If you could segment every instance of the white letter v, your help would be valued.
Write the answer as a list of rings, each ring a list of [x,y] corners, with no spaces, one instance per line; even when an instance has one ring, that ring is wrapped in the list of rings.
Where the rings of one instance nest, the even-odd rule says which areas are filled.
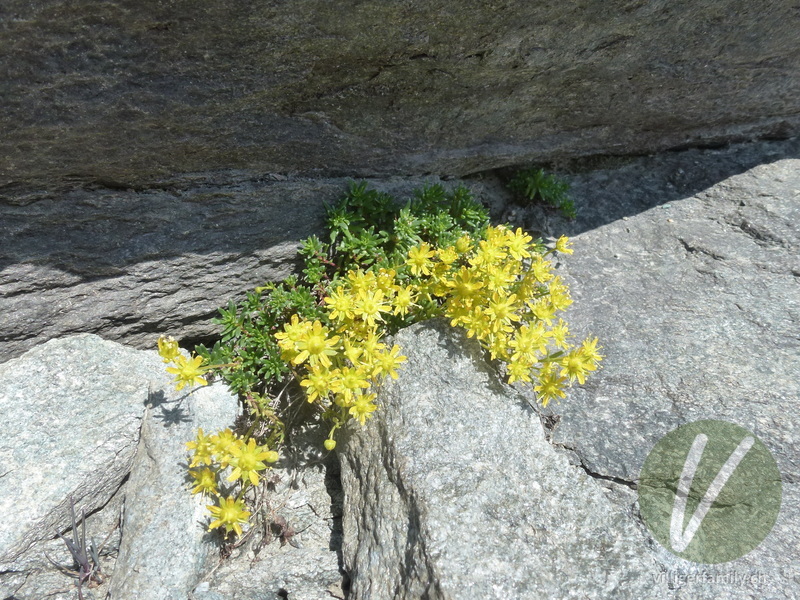
[[[675,497],[670,528],[670,542],[675,552],[683,552],[689,545],[711,506],[735,469],[753,445],[755,439],[750,436],[743,439],[724,464],[709,487],[686,527],[685,531],[682,530],[688,496],[698,466],[708,439],[705,434],[698,434],[695,439],[686,459]]]

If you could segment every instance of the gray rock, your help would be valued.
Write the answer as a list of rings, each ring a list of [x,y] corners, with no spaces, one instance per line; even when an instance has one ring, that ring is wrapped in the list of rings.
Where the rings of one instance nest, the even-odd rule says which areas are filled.
[[[345,190],[343,181],[268,184],[242,183],[223,189],[199,186],[186,190],[144,192],[96,190],[76,190],[23,205],[3,205],[0,299],[1,360],[6,360],[45,340],[81,332],[101,333],[104,337],[151,350],[160,334],[173,334],[185,340],[209,336],[217,330],[210,321],[235,293],[240,295],[269,280],[283,279],[294,270],[298,241],[318,231],[322,216],[322,201],[334,199]]]
[[[217,336],[219,329],[211,321],[220,306],[269,280],[281,279],[296,269],[296,248],[301,238],[321,231],[323,202],[336,200],[347,189],[345,179],[313,180],[249,181],[240,176],[217,186],[198,178],[173,189],[141,191],[76,189],[60,194],[48,193],[16,203],[0,203],[0,270],[0,361],[7,360],[48,339],[87,331],[143,349],[152,349],[159,334],[170,334],[188,343]],[[506,221],[556,234],[580,232],[702,190],[719,181],[760,164],[800,154],[800,139],[737,145],[721,150],[693,150],[641,159],[623,159],[578,163],[579,172],[570,176],[580,208],[577,221],[568,224],[556,211],[515,206],[500,180],[493,175],[443,182],[439,178],[375,179],[368,183],[402,198],[424,183],[467,184],[491,209],[496,221]],[[575,171],[574,165],[564,164],[566,171]]]
[[[219,560],[220,536],[207,532],[208,514],[205,506],[212,503],[206,498],[189,494],[186,441],[193,440],[199,427],[209,434],[232,426],[239,412],[237,400],[221,383],[181,394],[166,390],[153,397],[143,423],[141,437],[129,480],[125,487],[125,508],[122,526],[122,541],[110,588],[111,598],[146,598],[154,600],[184,600],[203,575],[215,567]]]
[[[699,568],[662,551],[659,560],[674,578],[681,598],[796,598],[800,575],[795,554],[798,547],[800,451],[795,423],[796,403],[800,390],[800,312],[797,281],[800,270],[800,160],[775,156],[737,175],[720,177],[718,168],[732,157],[722,153],[716,162],[697,152],[680,157],[641,159],[616,169],[604,169],[575,176],[573,186],[584,221],[573,224],[575,255],[564,260],[562,270],[569,282],[575,302],[567,317],[577,335],[597,334],[605,347],[604,368],[582,387],[573,389],[568,400],[545,411],[553,442],[572,451],[572,460],[599,477],[635,485],[647,454],[660,437],[683,423],[708,418],[732,421],[755,433],[774,454],[783,477],[783,502],[778,522],[766,541],[744,558],[708,569],[711,574],[733,572],[756,579],[737,585],[710,585],[685,579]],[[603,216],[613,212],[631,215],[611,223]]]
[[[411,7],[394,3],[332,4],[325,2],[244,4],[231,0],[211,4],[76,0],[67,6],[42,1],[8,0],[3,3],[0,55],[4,55],[0,151],[0,179],[11,193],[18,185],[38,187],[80,181],[140,188],[185,173],[224,169],[307,174],[467,173],[505,165],[560,156],[633,153],[755,135],[783,135],[798,130],[800,40],[796,34],[796,6],[789,0],[755,3],[735,0],[680,4],[615,1],[585,4],[453,2],[437,0]]]
[[[0,365],[0,406],[8,428],[0,445],[0,460],[5,467],[0,482],[0,504],[4,518],[0,524],[0,596],[18,600],[75,599],[75,582],[53,566],[46,557],[70,570],[73,563],[64,543],[54,536],[57,531],[69,536],[69,497],[75,501],[78,520],[85,510],[87,539],[100,549],[103,583],[99,588],[83,587],[87,598],[102,598],[110,589],[115,598],[183,598],[216,563],[219,550],[218,540],[210,541],[205,533],[204,503],[189,494],[185,471],[186,442],[194,437],[194,427],[221,428],[231,425],[237,413],[237,400],[220,384],[187,394],[175,392],[164,365],[155,351],[143,352],[87,334],[52,341],[32,349],[19,358]]]
[[[291,441],[281,459],[269,475],[274,481],[257,514],[255,529],[228,560],[222,561],[193,589],[192,600],[327,600],[344,597],[341,561],[341,530],[342,498],[338,464],[335,454],[326,452],[322,445],[327,433],[323,426],[310,424],[291,431]]]
[[[142,353],[90,335],[83,335],[43,344],[20,358],[0,365],[0,405],[6,429],[0,442],[0,462],[3,472],[0,482],[0,504],[4,518],[0,522],[0,570],[6,570],[33,545],[53,537],[55,531],[64,531],[68,524],[69,497],[88,514],[102,508],[117,491],[130,469],[136,449],[144,404],[148,397],[148,384],[155,361],[151,355],[142,360]]]
[[[630,517],[629,507],[615,505],[601,486],[546,441],[540,421],[526,398],[498,380],[496,373],[488,367],[476,342],[444,322],[434,321],[413,326],[395,336],[408,358],[398,380],[387,384],[380,394],[380,409],[364,428],[352,426],[340,453],[345,498],[343,555],[352,579],[351,598],[555,598],[559,597],[618,598],[662,598],[667,588],[656,581],[659,570],[640,525]]]
[[[296,251],[301,239],[322,232],[323,203],[338,200],[347,190],[347,179],[262,182],[238,179],[221,188],[200,181],[186,183],[184,188],[143,192],[75,189],[63,194],[50,194],[18,204],[0,202],[0,271],[0,361],[7,360],[46,340],[87,331],[143,349],[153,349],[159,334],[171,335],[188,343],[218,336],[219,328],[211,322],[220,307],[268,281],[280,280],[294,272],[298,264]],[[375,187],[407,197],[414,188],[439,179],[409,178],[371,181]]]

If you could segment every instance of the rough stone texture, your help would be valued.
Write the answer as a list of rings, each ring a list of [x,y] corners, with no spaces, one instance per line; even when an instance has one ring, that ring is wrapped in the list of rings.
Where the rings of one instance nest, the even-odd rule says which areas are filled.
[[[346,179],[278,181],[252,181],[239,176],[222,186],[199,179],[168,190],[134,191],[99,189],[78,189],[0,202],[0,361],[7,360],[46,340],[86,331],[144,349],[153,348],[158,335],[167,334],[188,342],[218,336],[219,328],[211,322],[218,308],[269,280],[281,280],[296,269],[298,241],[322,230],[324,202],[333,202],[345,193],[348,183]],[[373,186],[402,195],[423,184],[427,179],[384,179],[371,182]]]
[[[385,474],[414,468],[423,480],[442,486],[451,470],[460,476],[449,484],[457,506],[468,506],[453,516],[446,505],[441,512],[449,517],[426,530],[420,526],[432,505],[444,503],[423,487],[397,486],[398,476],[385,486],[363,487],[364,495],[381,501],[387,513],[414,514],[416,519],[407,520],[396,537],[388,524],[374,531],[377,538],[392,540],[384,548],[390,554],[407,541],[424,566],[442,558],[428,549],[441,546],[458,556],[493,556],[506,537],[518,543],[512,550],[527,560],[526,547],[540,548],[540,566],[575,569],[582,578],[572,589],[589,597],[632,596],[690,599],[795,598],[800,579],[795,562],[800,501],[797,490],[797,441],[791,420],[798,391],[797,265],[798,179],[799,140],[743,145],[721,150],[694,150],[645,158],[600,161],[592,166],[600,170],[578,170],[569,175],[580,217],[573,223],[564,222],[551,211],[510,205],[496,178],[485,176],[473,184],[485,190],[495,216],[557,235],[564,232],[576,236],[576,254],[563,262],[562,273],[569,279],[576,302],[569,316],[573,331],[580,335],[591,332],[600,336],[606,350],[605,368],[590,379],[585,388],[573,388],[569,399],[542,414],[553,448],[545,444],[523,401],[503,390],[496,418],[515,419],[526,438],[506,425],[503,439],[486,446],[472,441],[479,431],[466,428],[481,412],[472,408],[442,433],[438,464],[398,460],[399,453],[376,454],[379,460],[358,467],[385,485]],[[636,479],[644,456],[661,435],[681,423],[703,417],[727,418],[755,431],[773,452],[784,475],[784,503],[776,528],[761,547],[737,562],[708,568],[679,561],[651,541],[639,522],[635,502]],[[280,512],[299,531],[311,523],[309,510],[320,519],[298,537],[302,550],[274,542],[257,552],[250,546],[237,558],[238,566],[224,564],[195,588],[195,598],[218,600],[241,588],[241,599],[260,598],[260,588],[280,598],[286,591],[316,600],[336,577],[335,522],[336,508],[321,492],[322,485],[331,486],[311,460],[311,474],[298,476],[300,489],[285,487],[287,503]],[[62,542],[53,539],[36,545],[16,560],[0,581],[0,593],[26,599],[43,597],[41,590],[65,589],[52,598],[74,598],[74,588],[63,575],[55,573],[38,552],[45,550],[59,562],[68,563]],[[600,575],[591,564],[583,581],[585,565],[574,562],[582,549],[571,546],[598,536],[579,534],[599,527],[601,543],[614,527],[624,534],[600,559],[619,560],[620,570]],[[84,239],[69,230],[67,213],[37,241],[68,239],[54,254],[65,262],[79,248],[83,258],[72,258],[76,270],[93,254],[89,240],[102,240],[101,227],[90,229]],[[534,490],[540,502],[518,497],[513,490],[525,488],[492,471],[503,452],[493,448],[525,442],[506,469],[512,477],[531,485],[530,474],[549,465],[555,473],[544,472],[542,481],[561,477],[558,489]],[[469,524],[473,546],[444,546],[455,538],[454,527],[474,509],[467,501],[468,493],[493,493],[487,485],[496,476],[513,491],[496,497],[495,508],[473,517]],[[109,533],[109,572],[113,572],[113,557],[121,544],[115,529],[121,503],[119,493],[102,510],[89,517],[89,533],[100,541]],[[486,386],[492,377],[458,341],[451,357],[442,358],[439,364],[462,364],[458,377],[475,377]],[[30,244],[27,258],[17,254],[3,272],[3,283],[13,264],[32,268],[26,287],[47,289],[48,270],[33,271],[49,260],[37,260],[36,244]],[[674,582],[704,572],[719,576],[733,572],[757,576],[756,584],[733,585]],[[460,379],[440,368],[427,392],[455,387],[455,400],[474,399],[473,406],[481,406],[475,389],[459,391]],[[411,442],[416,433],[399,435],[380,430],[384,443],[394,451],[426,453],[425,443]],[[161,193],[94,190],[133,210],[133,199]],[[454,410],[449,405],[434,416],[409,412],[424,433]],[[96,327],[87,302],[68,314],[78,328]],[[140,306],[114,308],[120,313],[101,327],[118,328],[123,320],[136,322]],[[620,589],[606,593],[603,587],[588,588],[593,580],[613,585],[616,577],[624,578],[633,564],[645,579],[619,580]],[[14,379],[30,388],[30,399],[42,391],[42,379],[32,379],[28,374]],[[17,197],[17,205],[4,204],[3,211],[37,209],[32,197]],[[367,595],[366,567],[356,567],[355,593]],[[346,555],[362,558],[370,538],[357,544],[351,540]],[[56,378],[50,388],[60,393],[57,373],[65,369],[60,363],[39,372]],[[530,451],[552,458],[531,465],[528,473],[521,472]],[[587,508],[601,513],[605,520],[588,522],[575,517]],[[406,370],[418,379],[430,371],[431,359]],[[134,326],[117,332],[151,344],[157,333],[137,338]],[[532,533],[524,529],[542,506],[547,509]],[[144,289],[140,280],[133,277],[127,303]],[[21,315],[6,311],[2,309],[3,331]],[[511,585],[526,573],[508,573],[499,565],[497,569]],[[101,295],[103,279],[98,278],[84,293]],[[213,201],[196,203],[215,222]],[[65,526],[67,512],[62,504],[51,513]],[[203,227],[203,219],[192,222],[187,215],[185,232]],[[319,564],[319,571],[297,567],[298,560]],[[164,228],[156,246],[164,248],[171,238]],[[431,394],[419,393],[410,403],[431,401]],[[107,241],[97,256],[115,256]],[[449,568],[432,573],[446,580],[454,571]],[[158,358],[150,352],[153,368],[163,374]],[[88,207],[93,195],[83,190],[82,202]],[[142,407],[146,399],[146,384],[138,390]],[[542,585],[558,585],[546,572]],[[282,511],[297,504],[298,517]],[[245,224],[265,222],[264,217],[243,220]],[[0,365],[0,374],[9,368],[22,360]],[[183,276],[197,279],[200,266]],[[549,506],[546,498],[559,498],[561,504]],[[188,232],[181,248],[192,248]],[[493,577],[477,568],[470,575]],[[448,588],[431,591],[431,595],[451,593]],[[216,239],[220,243],[234,238],[228,233]],[[0,491],[11,475],[0,476]],[[377,512],[357,516],[368,522]],[[41,362],[47,361],[46,351],[38,350]],[[620,556],[619,545],[633,549]],[[59,318],[45,312],[44,322]],[[407,432],[408,424],[400,424],[396,431]],[[242,179],[236,191],[249,189]],[[315,588],[313,580],[319,573],[321,586]],[[148,331],[159,329],[154,317]],[[37,294],[27,291],[27,300],[32,302]],[[188,187],[200,189],[206,184],[197,182]],[[17,223],[25,222],[20,211],[15,217]],[[170,204],[163,198],[157,206],[164,208]],[[589,499],[577,507],[582,493]],[[422,346],[421,353],[439,351]],[[514,500],[520,500],[516,513],[512,509]],[[25,515],[12,505],[12,514]],[[648,556],[653,564],[641,568]],[[230,296],[232,287],[218,293]],[[327,535],[332,549],[324,549]],[[14,239],[24,245],[24,235]],[[170,276],[166,270],[159,284]],[[350,494],[358,486],[351,481]],[[40,223],[47,223],[43,210]],[[115,202],[100,202],[106,208]],[[331,512],[318,508],[327,504]],[[278,564],[277,572],[267,565]],[[212,301],[209,310],[221,302]]]
[[[655,581],[659,571],[639,526],[624,507],[614,505],[600,486],[582,470],[570,465],[564,455],[546,441],[541,423],[525,397],[500,382],[485,362],[478,344],[442,320],[414,325],[395,336],[408,358],[398,380],[387,385],[380,394],[381,408],[365,428],[352,427],[340,454],[345,495],[343,555],[352,579],[352,600],[388,598],[661,598],[667,590]]]
[[[210,322],[219,307],[268,280],[283,278],[295,269],[298,240],[321,230],[324,201],[334,201],[346,191],[345,179],[257,181],[238,174],[223,185],[199,178],[168,189],[143,191],[86,188],[0,200],[0,361],[7,360],[48,339],[83,332],[99,333],[108,338],[150,350],[159,334],[169,334],[188,342],[218,335],[218,328]],[[602,160],[560,165],[570,176],[581,209],[575,223],[567,223],[553,211],[516,207],[498,178],[488,173],[471,179],[443,182],[448,185],[464,183],[491,208],[494,218],[553,233],[578,232],[699,192],[724,179],[765,162],[800,155],[800,139],[744,144],[718,150],[689,150],[647,158]],[[403,197],[424,183],[442,183],[438,178],[370,179],[370,185]]]
[[[597,334],[606,348],[605,368],[561,404],[545,412],[558,422],[552,430],[553,443],[567,447],[589,472],[634,484],[647,453],[663,434],[686,422],[707,418],[729,420],[755,432],[773,453],[783,476],[783,504],[778,521],[768,540],[747,556],[715,570],[763,575],[757,586],[719,587],[701,594],[702,587],[687,585],[680,592],[686,597],[750,597],[795,598],[800,578],[796,555],[800,517],[800,441],[795,426],[800,384],[800,310],[798,288],[800,273],[800,160],[777,156],[743,173],[723,179],[705,189],[693,187],[681,190],[656,174],[651,180],[629,177],[648,166],[648,160],[619,169],[597,171],[576,177],[575,195],[585,220],[574,223],[575,255],[565,260],[563,269],[576,301],[567,316],[575,332]],[[673,175],[690,181],[709,165],[696,152]],[[662,561],[673,573],[691,571],[691,565],[663,552]],[[604,217],[592,227],[595,216],[622,210],[633,216],[608,223]],[[649,165],[664,172],[664,163],[652,158]]]
[[[800,43],[796,2],[752,0],[560,2],[324,2],[260,3],[132,0],[58,2],[51,0],[5,0],[0,13],[1,99],[0,181],[9,191],[18,186],[51,186],[67,181],[101,181],[111,185],[142,186],[181,173],[228,169],[307,174],[468,173],[527,160],[599,153],[632,153],[753,135],[783,135],[798,130]]]
[[[187,188],[147,192],[77,189],[20,205],[2,204],[0,267],[0,339],[3,343],[0,360],[10,358],[47,339],[82,332],[102,333],[105,337],[151,349],[160,333],[173,333],[183,339],[208,336],[217,329],[209,321],[228,300],[269,280],[282,279],[294,269],[298,241],[317,231],[322,217],[322,200],[334,198],[344,190],[344,183],[308,183],[233,182],[223,189],[198,183]]]
[[[185,471],[186,441],[194,436],[194,427],[210,429],[230,426],[237,412],[237,400],[220,384],[189,393],[176,393],[160,359],[154,351],[143,352],[87,334],[47,342],[0,366],[0,405],[8,428],[0,445],[0,461],[5,466],[0,482],[0,508],[4,517],[0,526],[0,597],[21,600],[75,600],[75,582],[47,561],[45,554],[69,569],[73,563],[63,542],[55,537],[56,530],[69,536],[68,496],[73,496],[79,520],[82,508],[86,511],[87,541],[93,539],[100,551],[104,583],[98,589],[83,588],[87,598],[105,597],[110,588],[114,598],[186,598],[189,591],[215,564],[220,545],[205,538],[203,503],[188,493]]]
[[[223,189],[200,182],[188,188],[147,192],[77,189],[21,205],[3,204],[0,293],[0,360],[7,359],[47,339],[82,332],[97,333],[141,347],[152,347],[159,334],[172,334],[183,339],[209,336],[217,330],[209,321],[228,300],[270,280],[281,279],[293,271],[298,241],[317,231],[322,219],[322,201],[337,198],[345,189],[344,181],[318,183],[310,181],[299,183],[237,182]]]
[[[64,531],[69,523],[68,508],[70,494],[78,508],[90,513],[102,508],[117,491],[130,469],[139,436],[143,406],[148,396],[148,376],[152,374],[153,360],[140,360],[141,352],[89,335],[82,335],[63,340],[56,340],[38,347],[18,359],[0,365],[0,411],[3,415],[5,431],[0,442],[0,514],[0,570],[4,570],[33,545],[53,537],[55,531]]]
[[[141,437],[129,479],[125,488],[125,508],[122,526],[122,541],[110,588],[111,598],[146,598],[154,600],[185,600],[200,578],[217,564],[219,556],[219,536],[210,533],[200,524],[208,522],[207,498],[190,495],[187,488],[186,457],[186,442],[194,438],[199,427],[211,433],[232,426],[239,412],[238,401],[221,384],[199,389],[190,394],[167,391],[152,395],[142,426]]]
[[[193,600],[326,600],[345,597],[341,553],[341,530],[342,498],[338,464],[335,454],[326,452],[322,445],[328,431],[324,427],[312,425],[293,432],[290,444],[270,475],[279,479],[271,488],[259,511],[260,526],[248,538],[245,544],[234,552],[230,560],[223,561],[200,582],[193,591]],[[280,543],[280,530],[274,523],[282,518],[296,533],[288,543]]]
[[[481,178],[495,216],[546,234],[574,236],[576,254],[564,259],[559,268],[570,284],[575,302],[567,317],[576,336],[598,335],[605,347],[604,367],[562,402],[539,412],[551,450],[532,445],[537,436],[529,433],[525,441],[561,477],[571,469],[547,453],[555,449],[603,492],[617,517],[613,526],[635,531],[629,553],[650,566],[639,571],[652,586],[652,597],[684,599],[797,598],[800,501],[797,486],[800,459],[793,415],[800,390],[798,278],[799,274],[800,142],[791,140],[628,159],[603,160],[589,166],[565,164],[580,217],[571,223],[546,208],[516,206],[491,176]],[[492,487],[492,477],[503,477],[512,497],[531,498],[518,476],[526,451],[510,452],[503,444],[534,425],[506,414],[514,399],[507,391],[491,411],[483,405],[483,397],[494,395],[469,378],[491,379],[478,359],[471,368],[462,368],[461,342],[436,346],[433,332],[421,330],[399,335],[410,360],[406,377],[382,395],[389,407],[364,432],[357,432],[342,457],[346,498],[344,555],[347,566],[353,569],[353,598],[389,597],[407,585],[420,597],[427,581],[429,597],[461,597],[448,586],[453,566],[472,560],[471,577],[482,576],[481,564],[509,537],[516,546],[536,546],[536,538],[522,539],[529,515],[503,521],[508,496],[495,500],[496,508],[475,516],[469,512]],[[754,431],[774,453],[783,477],[783,504],[777,523],[767,539],[747,556],[723,565],[698,565],[676,558],[651,539],[639,518],[635,489],[644,458],[661,436],[683,423],[705,418],[727,419]],[[518,592],[515,597],[625,597],[626,590],[609,592],[596,583],[571,584],[561,570],[573,568],[558,553],[587,536],[574,529],[547,541],[548,564],[564,586],[545,593]],[[548,529],[563,520],[580,528],[586,506],[577,501],[580,487],[566,482],[549,494],[565,512],[549,514]],[[459,537],[462,516],[481,541],[455,543],[456,552],[441,550],[442,543]],[[501,415],[507,421],[501,442],[482,438]],[[525,473],[529,486],[545,467],[538,462]],[[442,472],[459,474],[450,487],[442,483]],[[502,461],[496,472],[481,467],[484,462]],[[445,518],[435,521],[432,497]],[[459,407],[468,400],[475,405],[469,413]],[[578,558],[583,550],[571,547],[567,553]],[[625,565],[616,575],[631,575]]]
[[[55,568],[45,557],[49,557],[56,563],[67,569],[74,569],[73,560],[62,540],[55,537],[36,543],[24,554],[16,558],[11,567],[0,576],[0,593],[4,599],[15,600],[75,600],[77,596],[75,582],[75,578]],[[123,494],[118,492],[97,512],[92,513],[86,517],[86,528],[87,542],[92,539],[100,549],[99,555],[104,582],[101,585],[83,588],[85,600],[96,600],[104,597],[108,589],[109,577],[113,573],[119,549],[121,537],[120,523],[124,502]],[[61,534],[71,540],[71,532],[62,529]],[[76,518],[80,519],[79,513]]]

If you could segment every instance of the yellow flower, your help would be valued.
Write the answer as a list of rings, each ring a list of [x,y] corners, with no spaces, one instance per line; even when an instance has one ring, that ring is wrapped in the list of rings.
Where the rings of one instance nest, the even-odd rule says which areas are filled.
[[[527,363],[512,359],[512,361],[508,365],[507,371],[508,377],[508,383],[511,384],[518,380],[527,382],[531,382],[530,371],[531,365]]]
[[[375,370],[374,375],[387,375],[394,379],[398,379],[398,374],[396,369],[401,363],[406,361],[407,357],[400,354],[400,347],[395,344],[389,352],[383,352],[377,355],[376,360],[377,365]]]
[[[416,306],[414,303],[414,289],[412,286],[400,287],[398,286],[395,291],[396,295],[393,304],[393,314],[398,315],[405,316],[411,306]]]
[[[360,339],[348,337],[344,337],[343,348],[344,356],[354,365],[358,364],[360,358],[364,351],[360,343]],[[348,333],[352,333],[349,330]]]
[[[385,349],[386,345],[380,342],[380,337],[374,328],[368,331],[363,333],[360,342],[361,347],[363,351],[363,355],[362,362],[368,364],[372,364],[376,355],[381,351]]]
[[[203,386],[207,384],[207,380],[200,376],[208,369],[202,366],[204,359],[200,356],[195,356],[189,359],[179,354],[174,361],[177,366],[173,367],[169,367],[165,370],[172,374],[176,375],[176,390],[181,391],[185,386],[194,384]]]
[[[337,387],[336,390],[341,396],[343,405],[350,405],[353,401],[354,396],[359,393],[361,389],[365,389],[370,387],[370,383],[367,379],[368,375],[362,368],[355,368],[345,367],[341,369],[336,382]]]
[[[494,292],[487,308],[485,312],[487,317],[491,320],[491,330],[495,332],[507,329],[512,321],[519,321],[520,317],[515,312],[518,307],[516,300],[516,295],[505,296],[504,294],[498,292]]]
[[[330,392],[339,373],[339,369],[331,370],[317,366],[312,368],[309,372],[307,378],[301,381],[300,385],[306,388],[308,402],[314,402],[317,398],[324,399]]]
[[[464,299],[469,299],[475,296],[479,290],[483,287],[484,283],[476,276],[476,272],[466,267],[461,267],[460,269],[451,280],[446,281],[446,285],[457,298]]]
[[[554,399],[564,398],[566,394],[562,389],[566,382],[566,378],[556,373],[549,362],[541,368],[539,375],[539,382],[534,386],[534,390],[538,393],[542,406],[546,407],[549,402]]]
[[[386,294],[390,292],[394,288],[396,271],[393,269],[389,269],[381,268],[378,273],[376,282],[378,289],[382,290]]]
[[[479,249],[470,260],[470,264],[475,267],[480,267],[489,268],[501,262],[506,256],[506,251],[502,246],[500,240],[495,236],[492,241],[482,240],[479,244]]]
[[[196,494],[201,493],[209,495],[217,495],[216,473],[207,467],[201,469],[190,469],[189,472],[190,476],[195,480],[196,485],[192,490],[192,494]]]
[[[566,310],[572,303],[569,293],[568,287],[564,285],[560,277],[555,276],[548,285],[550,297],[550,301],[556,311]]]
[[[560,253],[569,254],[573,254],[573,249],[570,248],[571,242],[568,237],[562,235],[557,239],[555,246],[555,250]]]
[[[406,264],[409,265],[414,276],[426,275],[430,274],[430,270],[433,264],[431,259],[435,254],[428,243],[424,243],[409,250]]]
[[[372,327],[376,325],[376,320],[381,321],[383,320],[381,313],[390,311],[391,307],[384,302],[384,292],[380,289],[371,291],[360,291],[356,300],[354,310],[354,316],[359,317]]]
[[[169,363],[179,356],[179,349],[178,342],[171,337],[167,338],[161,335],[158,340],[158,353],[162,358],[164,363]]]
[[[598,342],[598,338],[594,337],[596,338],[591,339],[587,339],[583,341],[581,349],[584,354],[587,358],[595,363],[600,362],[604,357],[599,353]]]
[[[235,434],[228,427],[226,429],[210,437],[211,442],[214,455],[223,467],[230,464],[231,455],[230,452],[231,448],[236,446],[239,440]]]
[[[264,470],[268,467],[264,462],[275,462],[278,458],[277,453],[270,451],[265,447],[257,446],[255,439],[251,438],[246,445],[241,439],[238,444],[230,449],[230,453],[232,457],[231,464],[234,468],[227,480],[232,481],[241,478],[243,482],[248,481],[254,485],[258,485],[259,480],[258,471]]]
[[[533,301],[529,301],[528,305],[535,316],[539,319],[549,324],[555,316],[556,309],[546,296]]]
[[[469,235],[465,234],[459,238],[456,242],[455,247],[456,252],[462,255],[468,253],[472,248],[472,241]]]
[[[307,359],[311,365],[321,364],[327,367],[331,367],[331,361],[329,357],[336,354],[336,347],[340,339],[339,335],[328,338],[329,331],[318,321],[314,321],[313,326],[304,333],[296,343],[296,349],[300,352],[291,360],[295,364],[301,364]]]
[[[567,349],[568,344],[567,339],[570,335],[566,322],[561,319],[560,318],[558,324],[551,329],[550,335],[556,347],[563,349]]]
[[[520,263],[516,262],[515,263],[507,264],[500,266],[492,267],[484,277],[487,284],[487,289],[493,291],[503,289],[509,286],[512,282],[516,281],[517,275],[517,268]]]
[[[531,266],[531,271],[536,280],[542,283],[545,283],[554,277],[551,271],[551,265],[550,261],[545,260],[540,256],[537,255],[533,260]]]
[[[372,413],[378,408],[373,402],[377,395],[373,393],[371,394],[360,394],[356,399],[353,405],[349,410],[350,415],[354,418],[357,419],[362,426],[365,424],[366,419],[372,416]]]
[[[526,234],[521,228],[517,228],[516,232],[512,233],[510,231],[507,233],[506,246],[510,255],[517,261],[520,261],[531,256],[529,249],[529,244],[532,240],[531,236]]]
[[[490,326],[490,320],[480,308],[476,307],[471,310],[459,314],[458,319],[459,323],[467,330],[467,337],[476,337],[480,339],[484,338],[491,331]]]
[[[582,352],[582,348],[571,352],[560,359],[559,363],[562,367],[562,373],[572,381],[576,379],[582,386],[585,382],[585,377],[588,372],[594,371],[596,367],[593,361]]]
[[[335,319],[340,321],[353,318],[354,301],[353,296],[342,287],[339,287],[330,294],[331,295],[323,300],[327,304],[331,319]]]
[[[509,342],[509,346],[514,350],[511,360],[523,360],[532,364],[538,361],[537,353],[545,353],[547,349],[547,340],[548,336],[543,324],[538,322],[534,325],[525,324],[519,327],[516,331],[513,339]]]
[[[210,437],[205,435],[202,428],[198,428],[196,439],[186,443],[187,448],[194,451],[192,459],[189,466],[192,468],[202,464],[210,465],[213,463],[214,445]]]
[[[296,314],[291,317],[290,322],[284,324],[284,331],[276,333],[275,337],[279,342],[282,347],[291,347],[306,335],[312,324],[306,320],[301,321],[298,315]]]
[[[507,361],[509,357],[508,352],[508,346],[509,340],[503,331],[500,332],[492,333],[484,341],[484,345],[489,349],[492,360],[499,359]]]
[[[373,271],[364,271],[360,269],[356,271],[350,270],[347,275],[347,280],[349,283],[354,295],[356,295],[361,291],[365,291],[373,289],[376,287],[376,277]]]
[[[209,526],[209,531],[222,526],[225,528],[226,532],[235,531],[237,535],[242,536],[242,531],[241,524],[247,523],[251,513],[245,510],[244,500],[236,500],[232,497],[229,497],[224,500],[220,498],[220,506],[212,505],[207,506],[210,513],[216,518]]]
[[[458,253],[454,245],[446,248],[437,250],[439,260],[445,265],[450,265],[455,262],[458,258]]]

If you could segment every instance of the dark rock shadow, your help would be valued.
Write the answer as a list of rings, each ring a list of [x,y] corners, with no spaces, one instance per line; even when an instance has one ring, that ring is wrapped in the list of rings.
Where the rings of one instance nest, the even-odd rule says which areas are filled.
[[[190,182],[183,188],[173,187],[143,191],[97,187],[81,187],[58,193],[44,192],[33,200],[0,197],[4,234],[0,240],[0,270],[12,264],[31,263],[61,272],[62,285],[119,277],[136,265],[150,261],[176,260],[185,255],[206,256],[210,268],[237,257],[295,242],[320,230],[324,213],[322,201],[334,199],[346,190],[345,181],[311,182],[270,182],[257,180],[226,181],[227,185]],[[43,290],[54,286],[42,282]]]
[[[630,157],[603,156],[578,159],[540,166],[565,178],[571,185],[570,196],[576,205],[577,217],[573,220],[566,219],[558,210],[540,205],[527,205],[514,200],[504,185],[519,169],[504,169],[476,177],[487,185],[493,198],[491,209],[493,220],[512,224],[546,236],[576,235],[626,217],[630,217],[650,209],[693,196],[725,180],[758,166],[789,158],[800,158],[800,138],[781,139],[732,144],[720,147],[683,149],[648,156]]]
[[[151,389],[145,402],[147,408],[154,409],[153,418],[159,421],[167,428],[174,425],[190,422],[191,419],[186,409],[181,406],[184,399],[188,397],[188,393],[174,400],[168,400],[164,391]]]

